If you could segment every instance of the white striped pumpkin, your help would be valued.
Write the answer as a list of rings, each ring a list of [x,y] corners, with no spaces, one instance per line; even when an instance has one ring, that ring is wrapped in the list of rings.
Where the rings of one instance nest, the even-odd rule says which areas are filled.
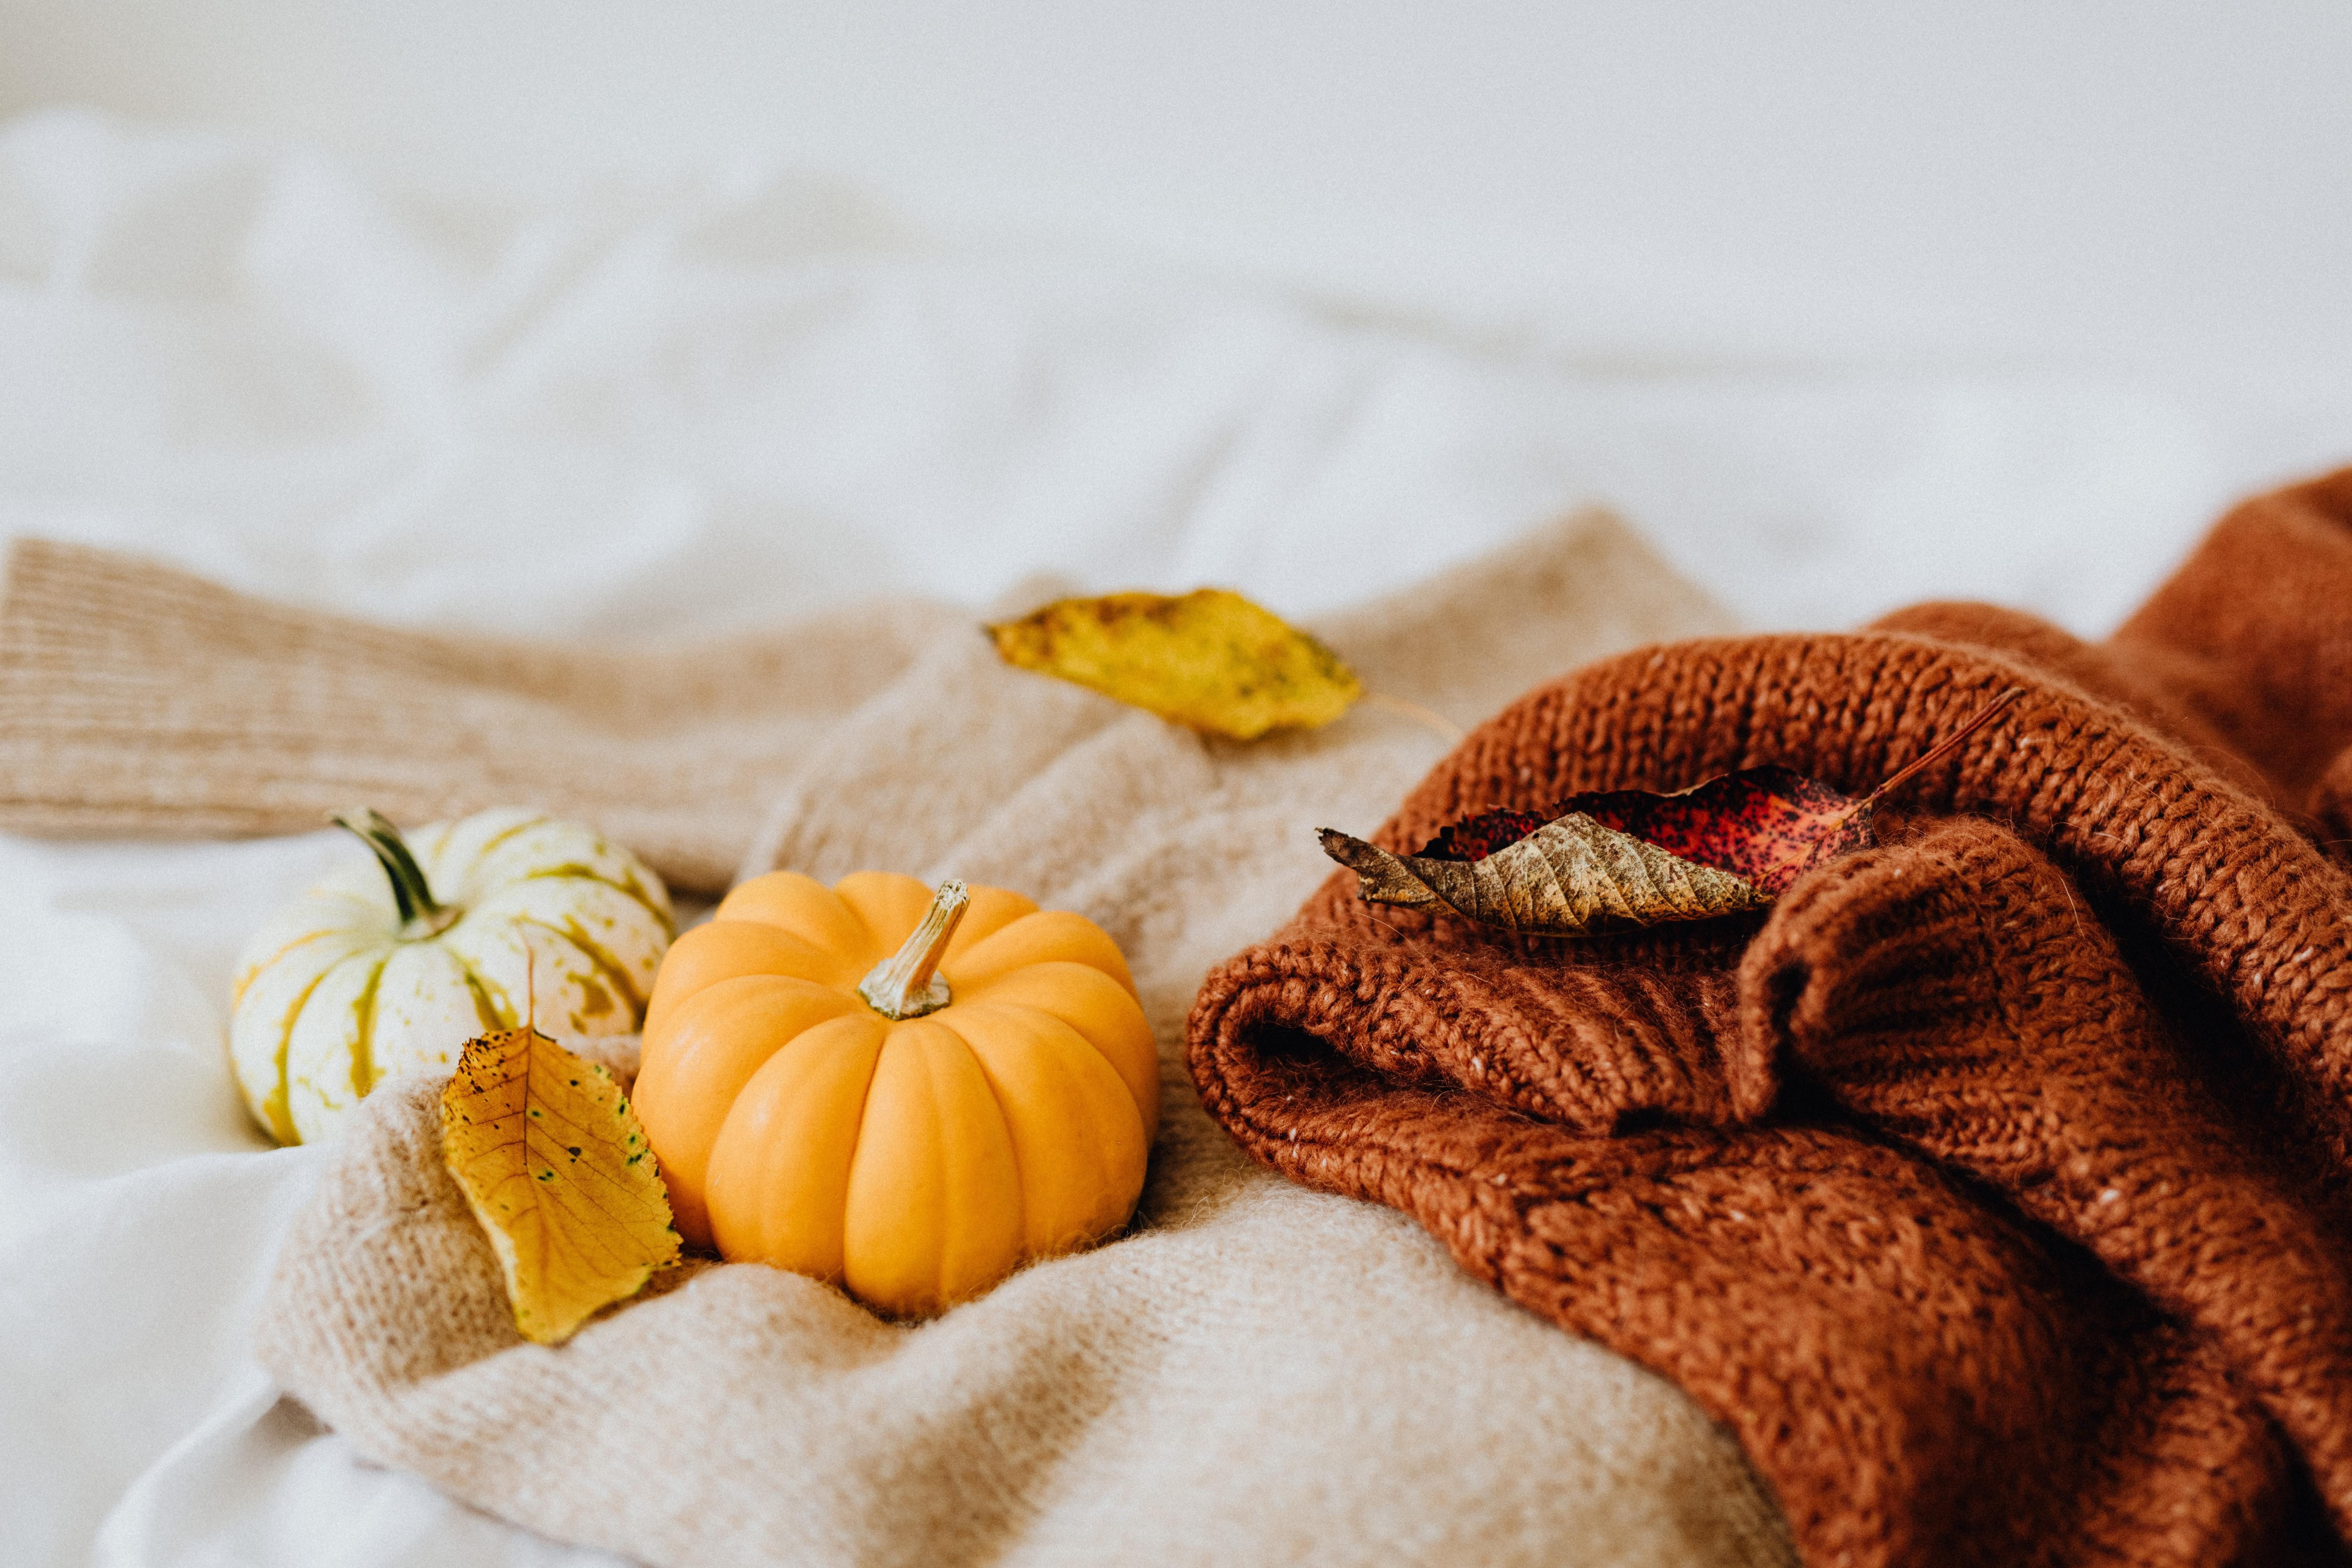
[[[446,1075],[470,1037],[520,1026],[528,1009],[549,1035],[600,1036],[635,1033],[675,923],[667,890],[647,866],[590,829],[525,809],[497,808],[402,836],[373,811],[337,816],[376,854],[320,881],[270,920],[247,944],[236,971],[230,1039],[231,1062],[248,1106],[260,1124],[283,1143],[320,1140],[383,1079],[411,1074]]]

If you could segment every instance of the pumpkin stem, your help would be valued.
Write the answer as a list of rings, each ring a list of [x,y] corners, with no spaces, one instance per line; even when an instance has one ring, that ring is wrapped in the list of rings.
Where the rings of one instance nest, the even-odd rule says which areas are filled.
[[[373,809],[362,807],[330,815],[330,820],[361,838],[374,854],[391,883],[404,937],[436,934],[457,919],[459,911],[441,905],[434,900],[425,875],[393,823]]]
[[[970,902],[966,884],[958,879],[942,882],[925,916],[898,952],[871,969],[858,987],[858,994],[878,1012],[894,1021],[920,1016],[948,1005],[951,996],[948,984],[934,973]]]

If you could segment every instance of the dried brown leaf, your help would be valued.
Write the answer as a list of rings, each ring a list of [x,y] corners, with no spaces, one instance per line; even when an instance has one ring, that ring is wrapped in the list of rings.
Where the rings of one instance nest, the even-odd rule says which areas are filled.
[[[1812,867],[1874,843],[1873,809],[1888,793],[1953,751],[2023,692],[2012,687],[1977,712],[1969,721],[1858,799],[1784,767],[1768,766],[1725,774],[1675,795],[1620,791],[1573,795],[1543,814],[1500,808],[1448,825],[1415,855],[1398,856],[1332,829],[1320,833],[1326,853],[1359,873],[1363,899],[1406,907],[1441,905],[1479,923],[1523,933],[1580,935],[1666,921],[1703,919],[1765,907]]]
[[[1742,879],[1675,856],[1579,813],[1564,816],[1478,860],[1394,856],[1362,840],[1328,829],[1320,835],[1327,854],[1360,873],[1365,900],[1409,907],[1443,905],[1473,921],[1516,932],[1581,935],[1668,921],[1701,919],[1764,906],[1771,901]]]

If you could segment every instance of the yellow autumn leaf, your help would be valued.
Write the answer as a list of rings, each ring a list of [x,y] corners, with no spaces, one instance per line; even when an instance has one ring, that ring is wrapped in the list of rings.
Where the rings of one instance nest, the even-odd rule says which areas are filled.
[[[1248,741],[1276,728],[1314,728],[1337,720],[1363,694],[1358,678],[1330,648],[1248,599],[1228,590],[1202,588],[1179,597],[1135,592],[1056,601],[1020,619],[986,627],[1006,662],[1073,681],[1199,731]]]
[[[442,1097],[443,1156],[499,1256],[519,1330],[537,1343],[559,1342],[603,1306],[632,1295],[680,1250],[667,1197],[642,1128],[612,1075],[527,1026],[471,1040]]]

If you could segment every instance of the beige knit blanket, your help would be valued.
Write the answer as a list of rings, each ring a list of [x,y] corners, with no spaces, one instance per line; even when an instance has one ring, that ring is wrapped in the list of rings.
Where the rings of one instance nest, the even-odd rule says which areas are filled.
[[[513,1330],[492,1254],[440,1163],[432,1084],[390,1085],[374,1095],[287,1243],[257,1331],[263,1359],[289,1390],[360,1450],[532,1530],[662,1564],[1379,1562],[1747,1565],[1791,1562],[1784,1529],[1734,1444],[1671,1385],[1507,1304],[1401,1214],[1289,1184],[1244,1155],[1202,1113],[1179,1058],[1184,1014],[1207,967],[1280,923],[1328,872],[1310,829],[1373,824],[1446,747],[1424,727],[1368,705],[1323,731],[1240,745],[1205,740],[1083,690],[1001,667],[965,612],[925,605],[839,616],[771,637],[687,650],[561,649],[394,633],[258,602],[99,552],[33,544],[15,557],[0,616],[0,829],[122,834],[255,832],[315,826],[321,809],[370,800],[404,821],[521,800],[598,824],[687,889],[715,893],[735,870],[787,866],[829,879],[865,866],[1005,884],[1095,919],[1126,949],[1162,1052],[1165,1116],[1140,1212],[1122,1239],[1024,1271],[985,1298],[920,1327],[882,1323],[827,1287],[761,1266],[701,1265],[548,1350]],[[1625,645],[1720,630],[1720,616],[1611,519],[1590,514],[1419,589],[1318,626],[1376,689],[1471,723],[1537,679]]]

